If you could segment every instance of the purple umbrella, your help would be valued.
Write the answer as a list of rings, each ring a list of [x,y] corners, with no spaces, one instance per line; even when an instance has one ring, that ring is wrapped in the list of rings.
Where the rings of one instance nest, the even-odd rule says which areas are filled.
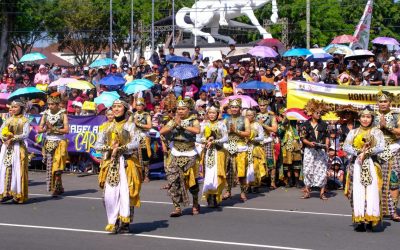
[[[398,50],[394,53],[396,56],[400,56],[400,50]]]
[[[373,40],[372,41],[373,44],[390,45],[400,45],[398,41],[396,39],[389,37],[378,37]]]
[[[248,54],[250,54],[253,56],[261,57],[266,58],[274,58],[278,56],[278,53],[273,49],[269,47],[261,46],[256,46],[248,51]]]
[[[240,98],[242,101],[242,108],[249,108],[258,106],[258,104],[254,99],[249,96],[245,95],[234,95],[226,98],[221,101],[221,105],[223,106],[228,104],[229,100],[236,99]]]

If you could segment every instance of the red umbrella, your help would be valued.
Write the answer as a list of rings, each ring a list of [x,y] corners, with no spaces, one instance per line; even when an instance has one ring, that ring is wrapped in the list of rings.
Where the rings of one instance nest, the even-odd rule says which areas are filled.
[[[271,47],[275,46],[280,50],[284,50],[285,48],[284,44],[280,41],[278,39],[272,38],[265,38],[267,39],[263,39],[258,42],[257,43],[256,45],[260,46],[264,46]]]
[[[351,43],[357,41],[357,38],[351,35],[343,35],[335,37],[331,43],[332,44],[336,44]]]

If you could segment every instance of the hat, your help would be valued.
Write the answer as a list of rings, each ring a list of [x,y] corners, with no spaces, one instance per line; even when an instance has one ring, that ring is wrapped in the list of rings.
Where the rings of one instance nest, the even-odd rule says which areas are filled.
[[[277,91],[279,92],[276,92],[275,97],[283,97],[281,92]]]
[[[387,61],[387,62],[391,62],[397,59],[393,56],[391,56]]]
[[[108,108],[102,103],[98,105],[97,106],[97,112],[100,113]]]
[[[86,101],[83,103],[82,110],[93,111],[97,110],[96,109],[96,106],[94,102]]]
[[[266,69],[264,68],[260,68],[259,71],[264,71],[265,73]]]
[[[329,148],[329,150],[334,150],[335,152],[336,149],[334,145],[331,145]]]
[[[238,98],[234,99],[230,99],[228,105],[230,107],[241,107],[242,105],[242,99]]]
[[[82,108],[82,106],[83,106],[81,102],[75,101],[73,101],[72,106],[74,107],[78,107]]]
[[[136,105],[145,105],[145,101],[144,98],[137,98],[136,103]]]
[[[194,104],[194,103],[193,99],[189,98],[184,98],[186,99],[178,99],[177,106],[178,107],[185,107],[189,109],[193,108]]]
[[[50,94],[47,99],[47,103],[49,104],[50,103],[55,103],[57,104],[61,102],[61,96],[60,98],[61,94],[59,92],[55,92],[51,94]]]
[[[229,41],[228,45],[231,46],[235,46],[236,44],[236,42],[234,41]]]
[[[9,66],[8,64],[8,70],[10,68],[14,69],[15,67],[15,65],[14,64],[10,64]]]
[[[312,99],[308,101],[304,108],[304,109],[309,116],[313,114],[315,112],[319,111],[321,115],[323,115],[328,112],[330,111],[330,106],[329,108],[328,104],[323,101],[321,101],[314,99]]]
[[[117,65],[116,64],[112,64],[111,67],[112,68],[117,68]]]
[[[377,100],[379,101],[377,102],[382,101],[388,100],[390,103],[393,99],[393,94],[387,91],[384,91],[380,90],[377,95]]]
[[[376,67],[375,63],[370,63],[368,66],[368,68]]]
[[[331,59],[330,58],[327,62],[327,64],[332,63],[333,63],[335,62]]]
[[[42,63],[39,67],[39,70],[43,69],[47,69],[46,68]]]

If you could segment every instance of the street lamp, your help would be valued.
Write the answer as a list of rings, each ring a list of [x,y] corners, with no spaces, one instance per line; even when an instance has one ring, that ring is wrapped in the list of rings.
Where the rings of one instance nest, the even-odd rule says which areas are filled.
[[[109,29],[110,29],[109,32],[109,43],[110,55],[110,59],[114,58],[113,57],[112,45],[113,41],[113,35],[112,28],[113,30],[112,23],[113,14],[112,11],[112,0],[110,0],[110,12]]]

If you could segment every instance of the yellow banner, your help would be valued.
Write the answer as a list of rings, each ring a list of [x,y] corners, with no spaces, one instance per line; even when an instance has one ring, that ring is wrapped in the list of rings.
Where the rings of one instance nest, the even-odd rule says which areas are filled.
[[[385,90],[394,94],[394,100],[392,103],[392,107],[396,109],[400,107],[400,87],[395,87],[363,86],[344,86],[319,83],[313,83],[297,81],[288,81],[287,108],[303,108],[308,101],[313,98],[319,100],[323,100],[327,103],[332,106],[334,111],[338,106],[351,104],[359,108],[361,108],[367,105],[371,105],[372,108],[376,109],[377,97],[377,93],[381,90]]]

